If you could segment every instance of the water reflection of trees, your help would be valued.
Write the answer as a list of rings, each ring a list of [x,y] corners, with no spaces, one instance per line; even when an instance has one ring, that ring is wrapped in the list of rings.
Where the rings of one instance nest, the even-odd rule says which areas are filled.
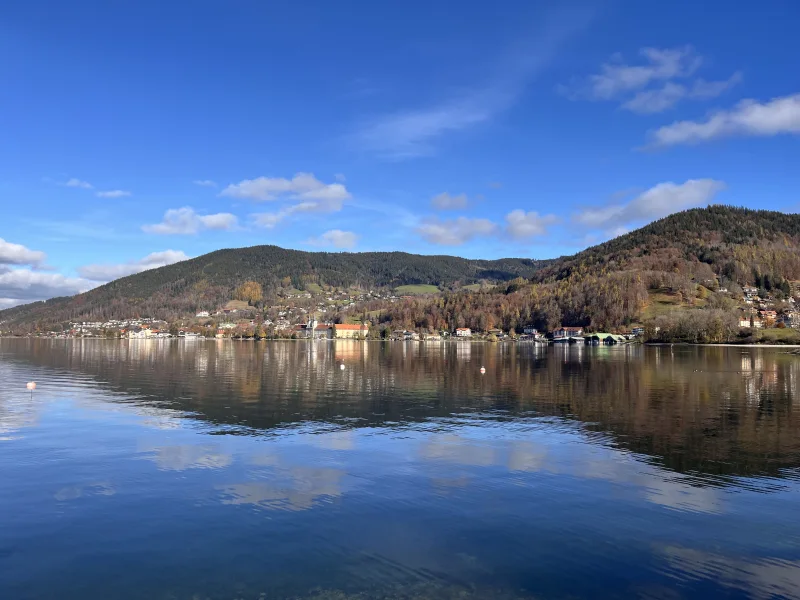
[[[117,399],[182,411],[189,418],[223,426],[229,431],[262,434],[274,428],[309,421],[329,422],[339,427],[386,426],[398,427],[455,414],[480,412],[484,418],[505,419],[512,415],[555,416],[580,422],[587,431],[601,433],[603,442],[648,455],[674,471],[726,475],[777,475],[800,464],[800,441],[797,406],[799,358],[764,349],[622,346],[617,348],[568,346],[546,348],[529,345],[469,345],[450,343],[435,344],[360,342],[189,342],[145,340],[127,342],[83,340],[3,340],[5,357],[86,374],[124,395]]]

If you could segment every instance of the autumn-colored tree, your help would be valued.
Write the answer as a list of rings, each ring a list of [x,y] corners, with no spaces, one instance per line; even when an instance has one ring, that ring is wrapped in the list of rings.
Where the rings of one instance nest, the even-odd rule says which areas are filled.
[[[254,281],[246,281],[234,290],[234,297],[238,300],[245,301],[252,305],[254,305],[263,299],[263,291],[261,285]]]

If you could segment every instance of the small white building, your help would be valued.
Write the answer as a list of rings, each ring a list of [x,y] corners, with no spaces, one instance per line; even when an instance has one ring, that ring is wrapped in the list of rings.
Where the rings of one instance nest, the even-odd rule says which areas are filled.
[[[201,311],[195,314],[195,316],[198,318],[208,318],[210,315],[208,311]]]
[[[455,333],[456,337],[471,337],[472,333],[470,328],[456,328]]]
[[[752,325],[750,318],[740,318],[739,327],[744,328],[750,328],[751,326],[758,329],[763,327],[763,322],[759,319],[752,319]]]

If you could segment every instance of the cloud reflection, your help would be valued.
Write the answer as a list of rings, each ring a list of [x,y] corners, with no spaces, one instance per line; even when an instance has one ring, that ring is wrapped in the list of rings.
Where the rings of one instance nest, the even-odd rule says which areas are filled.
[[[116,490],[114,486],[107,482],[97,482],[81,486],[67,486],[59,490],[55,493],[54,498],[59,501],[67,501],[89,496],[111,496],[116,494]]]
[[[423,461],[445,462],[466,467],[501,467],[513,472],[542,473],[592,480],[601,480],[637,488],[640,497],[647,502],[675,510],[715,514],[724,513],[724,504],[720,490],[714,487],[698,485],[696,480],[664,470],[641,460],[636,455],[610,447],[587,445],[580,431],[560,434],[558,441],[550,438],[547,444],[526,440],[492,438],[491,442],[486,439],[471,437],[469,429],[459,434],[433,434],[421,442],[418,454]],[[489,437],[486,431],[480,431],[480,436]],[[438,476],[434,476],[434,485],[438,486]],[[469,481],[465,474],[461,479]]]
[[[774,598],[800,599],[800,561],[791,561],[778,558],[765,558],[757,560],[733,558],[681,547],[667,547],[662,551],[671,569],[678,572],[682,577],[688,576],[698,579],[707,579],[728,588],[744,591],[753,598]]]
[[[227,467],[231,464],[233,459],[232,455],[223,452],[215,445],[177,445],[158,447],[146,450],[146,457],[154,461],[160,470],[179,471],[196,468],[205,469],[214,469]]]
[[[251,505],[268,510],[281,510],[300,511],[309,509],[325,501],[342,495],[341,480],[345,475],[344,471],[328,468],[295,467],[277,472],[279,476],[269,481],[256,481],[216,487],[221,492],[223,504],[236,505]]]

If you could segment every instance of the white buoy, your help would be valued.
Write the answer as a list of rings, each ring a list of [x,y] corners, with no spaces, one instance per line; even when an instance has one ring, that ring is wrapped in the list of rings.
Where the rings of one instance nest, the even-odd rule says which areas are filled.
[[[37,385],[35,382],[31,381],[26,384],[26,388],[31,391],[35,390]]]
[[[480,373],[483,374],[485,374],[486,370],[483,366],[480,369]]]
[[[345,366],[344,364],[340,364],[340,370],[345,370]]]

